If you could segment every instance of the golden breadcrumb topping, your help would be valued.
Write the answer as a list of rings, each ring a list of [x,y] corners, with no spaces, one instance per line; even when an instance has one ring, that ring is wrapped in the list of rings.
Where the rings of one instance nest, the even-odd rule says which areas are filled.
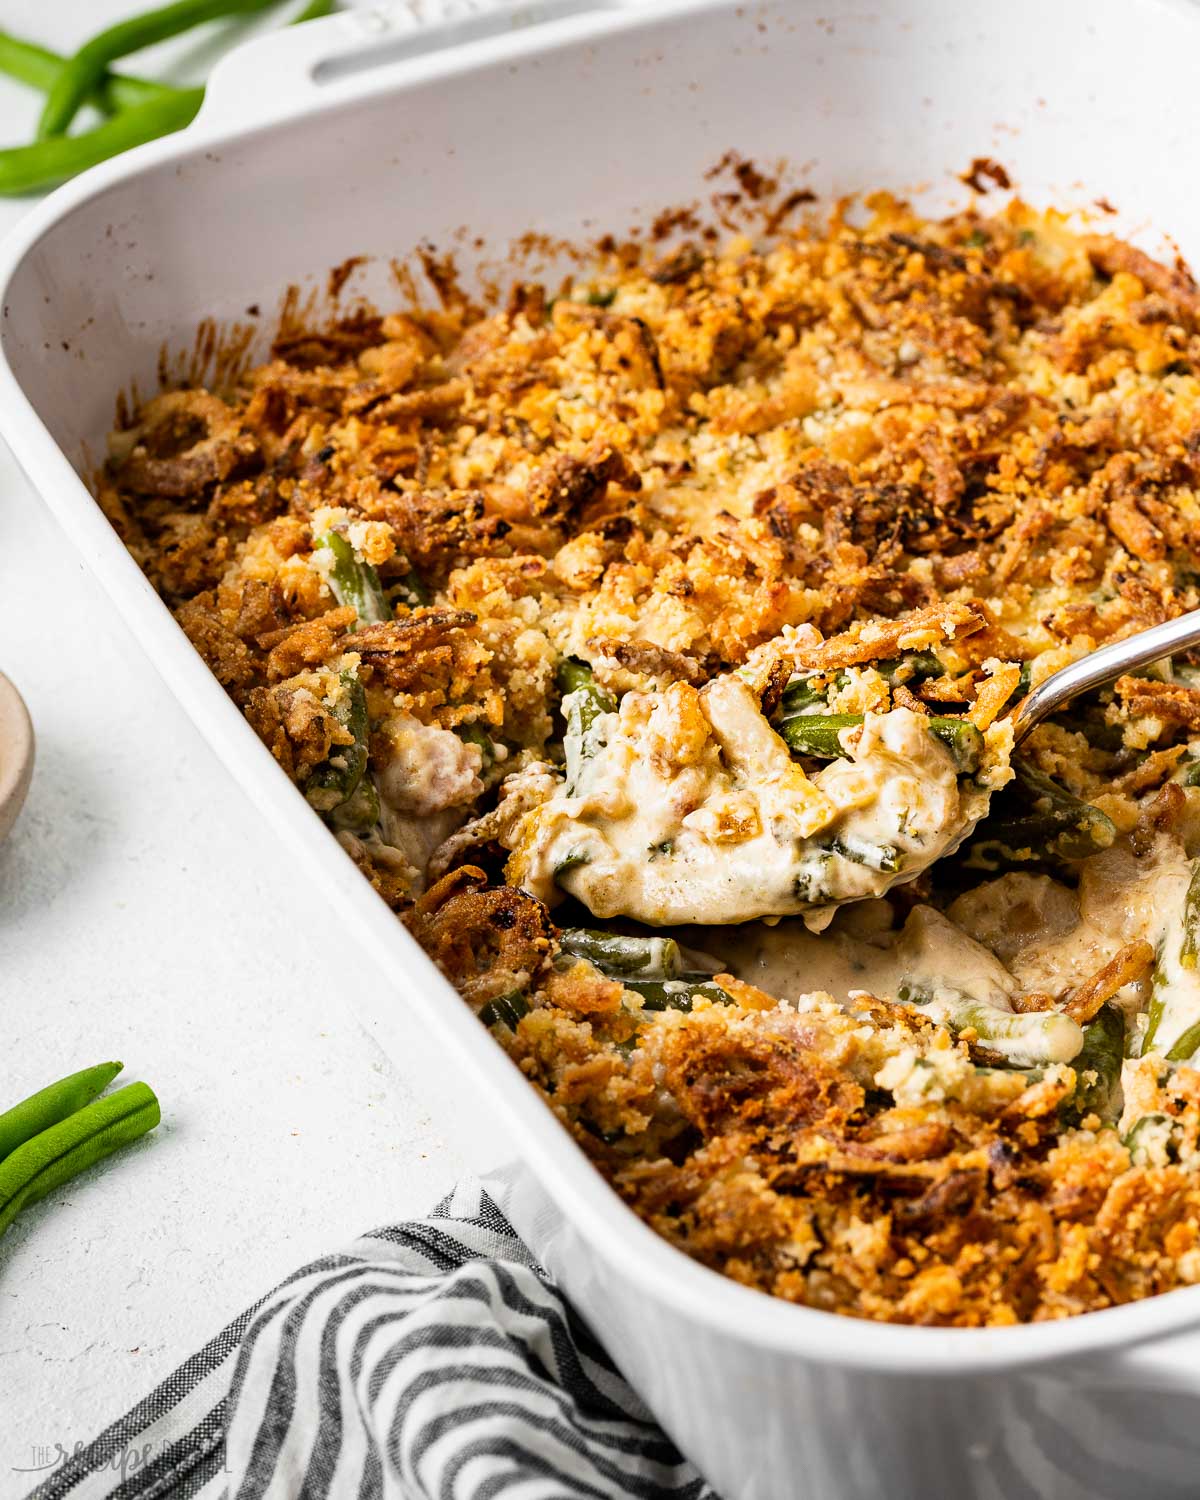
[[[1200,668],[1178,659],[1079,700],[1012,754],[1011,712],[1030,687],[1097,646],[1200,606],[1200,294],[1186,271],[1022,205],[927,222],[884,195],[763,240],[613,250],[557,289],[518,282],[500,312],[462,298],[287,335],[231,389],[170,391],[145,402],[112,437],[99,502],[196,647],[293,782],[624,1199],[671,1244],[748,1286],[829,1311],[915,1324],[996,1325],[1077,1314],[1200,1280],[1200,876]]]

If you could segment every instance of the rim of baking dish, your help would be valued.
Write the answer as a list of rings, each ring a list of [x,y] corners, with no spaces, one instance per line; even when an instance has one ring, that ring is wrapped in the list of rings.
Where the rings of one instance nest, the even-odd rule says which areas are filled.
[[[648,1296],[732,1341],[826,1364],[881,1373],[928,1375],[998,1371],[1123,1351],[1193,1331],[1200,1322],[1200,1285],[1057,1321],[978,1329],[932,1328],[886,1324],[797,1305],[745,1287],[692,1260],[645,1225],[610,1187],[404,927],[339,849],[185,637],[24,393],[10,364],[0,324],[0,429],[23,469],[139,638],[144,650],[233,775],[247,770],[243,785],[284,840],[320,869],[327,891],[416,1013],[448,1032],[477,1084],[503,1105],[524,1161],[537,1160],[542,1185],[594,1251]],[[296,108],[294,103],[247,122],[222,119],[218,94],[189,129],[125,153],[66,184],[27,214],[0,244],[0,318],[8,319],[7,291],[21,264],[45,233],[81,205],[149,168],[276,127],[284,118],[319,113],[440,76],[710,9],[732,8],[733,0],[652,0],[632,10],[611,1],[600,10],[569,13],[541,24],[387,63],[380,72],[347,73]],[[1200,8],[1191,0],[1135,0],[1140,7],[1174,13],[1200,25]],[[344,19],[339,15],[303,28],[313,34]],[[247,45],[266,51],[270,36]]]

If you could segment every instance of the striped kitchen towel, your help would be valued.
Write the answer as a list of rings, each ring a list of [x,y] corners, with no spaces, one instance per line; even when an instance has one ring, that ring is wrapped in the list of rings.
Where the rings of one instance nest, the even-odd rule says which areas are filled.
[[[216,1496],[359,1500],[572,1500],[581,1497],[717,1500],[712,1491],[681,1456],[490,1200],[477,1186],[463,1185],[424,1220],[378,1230],[339,1253],[304,1267],[246,1312],[89,1446],[65,1460],[36,1488],[30,1500],[215,1500]]]

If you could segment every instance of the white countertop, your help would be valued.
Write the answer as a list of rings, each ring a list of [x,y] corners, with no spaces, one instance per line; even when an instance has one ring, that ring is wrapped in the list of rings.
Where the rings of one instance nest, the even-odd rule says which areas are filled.
[[[0,855],[0,1108],[71,1070],[113,1057],[125,1060],[124,1082],[144,1077],[162,1099],[163,1123],[155,1133],[21,1215],[0,1242],[0,1497],[23,1495],[45,1472],[28,1472],[94,1436],[250,1302],[307,1259],[337,1247],[369,1227],[425,1212],[462,1170],[401,1077],[348,1013],[341,996],[352,985],[380,984],[379,975],[340,943],[338,929],[273,841],[264,822],[179,709],[9,457],[0,446],[0,665],[26,697],[39,742],[30,800]],[[0,25],[51,46],[67,47],[104,22],[146,8],[135,0],[5,0]],[[37,97],[0,79],[0,142],[28,139]],[[0,230],[6,230],[29,205],[0,199]]]

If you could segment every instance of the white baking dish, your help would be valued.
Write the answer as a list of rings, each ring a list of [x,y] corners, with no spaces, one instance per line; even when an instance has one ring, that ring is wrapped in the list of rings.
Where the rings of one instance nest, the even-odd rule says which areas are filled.
[[[1116,226],[1136,233],[1152,223],[1200,253],[1200,201],[1186,186],[1200,126],[1200,14],[1167,0],[897,0],[872,13],[832,0],[772,6],[696,3],[507,10],[414,4],[338,18],[253,43],[221,65],[196,125],[73,182],[30,215],[0,251],[0,426],[23,466],[208,739],[380,963],[379,993],[358,1000],[364,1019],[414,1079],[430,1081],[445,1127],[458,1133],[506,1207],[673,1436],[727,1498],[919,1496],[1057,1500],[1200,1493],[1200,1288],[1060,1324],[980,1332],[880,1327],[774,1302],[721,1279],[673,1252],[625,1209],[327,835],[204,667],[95,507],[83,481],[131,377],[153,389],[161,345],[186,349],[201,318],[239,319],[252,304],[271,309],[288,282],[318,286],[328,268],[355,254],[378,255],[348,285],[382,305],[400,301],[387,261],[424,239],[474,254],[460,225],[499,248],[529,229],[571,237],[711,193],[703,173],[730,147],[764,163],[788,156],[818,193],[922,185],[933,208],[963,198],[955,175],[977,154],[997,156],[1033,200],[1083,203],[1103,194],[1123,210]],[[427,1056],[400,1050],[391,1018],[400,1004],[419,1012]]]

